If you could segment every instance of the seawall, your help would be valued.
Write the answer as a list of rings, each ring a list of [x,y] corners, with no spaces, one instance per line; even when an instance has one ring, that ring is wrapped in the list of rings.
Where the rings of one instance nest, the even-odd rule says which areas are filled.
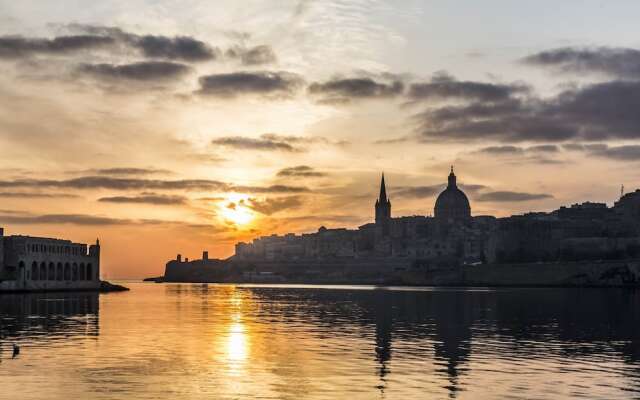
[[[247,262],[216,260],[207,260],[207,262],[194,261],[189,263],[168,262],[164,281],[169,282],[257,283],[358,284],[448,286],[527,287],[640,287],[640,260],[567,262],[519,264],[487,264],[471,266],[442,267],[436,268],[421,265],[413,260],[348,260],[272,262]]]

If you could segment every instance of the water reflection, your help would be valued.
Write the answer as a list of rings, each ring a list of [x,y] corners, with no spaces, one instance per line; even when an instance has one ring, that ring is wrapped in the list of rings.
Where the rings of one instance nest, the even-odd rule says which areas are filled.
[[[536,289],[500,290],[391,290],[308,287],[251,287],[216,285],[133,285],[130,293],[98,297],[87,293],[0,296],[0,329],[4,348],[17,341],[28,348],[17,360],[6,359],[0,366],[0,385],[10,393],[20,393],[22,398],[66,398],[70,395],[99,398],[161,398],[172,397],[233,399],[244,398],[322,399],[347,397],[358,399],[430,396],[437,398],[626,398],[640,394],[640,293],[623,290]],[[55,387],[34,385],[37,381],[50,381],[55,376]]]

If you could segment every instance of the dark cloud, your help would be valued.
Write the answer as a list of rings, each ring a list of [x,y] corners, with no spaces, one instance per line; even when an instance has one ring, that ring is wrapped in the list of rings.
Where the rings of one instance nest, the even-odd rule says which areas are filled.
[[[266,186],[241,186],[213,180],[198,179],[182,180],[166,180],[131,178],[122,178],[99,176],[88,176],[65,180],[51,180],[21,179],[9,181],[0,181],[0,188],[9,188],[20,187],[39,188],[48,187],[74,189],[82,190],[91,189],[134,190],[180,190],[203,191],[233,191],[255,193],[294,193],[309,192],[307,188],[299,186],[276,185]]]
[[[309,166],[301,165],[298,166],[281,169],[277,174],[278,177],[296,178],[323,177],[327,175],[326,173],[318,171]]]
[[[364,77],[360,78],[354,78],[336,79],[321,83],[313,83],[308,87],[308,91],[311,95],[320,96],[323,102],[332,103],[344,103],[356,99],[379,98],[384,98],[393,97],[401,94],[404,90],[404,84],[400,81],[395,81],[387,83],[377,81],[369,77]]]
[[[137,50],[144,56],[148,58],[192,62],[206,61],[216,59],[219,55],[219,50],[202,41],[189,36],[177,36],[173,37],[160,35],[140,35],[128,32],[116,27],[97,26],[78,24],[71,24],[66,27],[72,30],[100,36],[110,39],[120,44]]]
[[[332,145],[341,146],[349,143],[347,142],[334,142],[324,137],[317,136],[305,137],[301,136],[281,135],[270,133],[261,135],[259,138],[240,136],[229,136],[213,139],[211,143],[217,146],[225,146],[231,148],[242,150],[280,151],[291,152],[301,152],[306,151],[309,146],[317,144],[324,145]]]
[[[518,155],[524,153],[524,149],[520,147],[516,146],[508,145],[503,146],[491,146],[480,149],[476,153],[492,155],[494,156],[499,155]]]
[[[231,186],[230,190],[238,192],[261,193],[300,193],[309,192],[310,190],[306,187],[283,185],[271,185],[266,187],[246,186]]]
[[[295,152],[299,150],[290,144],[283,141],[279,141],[262,138],[253,138],[237,136],[232,137],[223,137],[212,140],[212,144],[245,150],[256,150],[279,151]]]
[[[136,36],[131,35],[131,44],[141,50],[144,56],[151,58],[160,58],[170,60],[180,60],[188,62],[193,62],[211,60],[216,58],[217,51],[202,41],[186,36],[169,37],[152,35]]]
[[[75,24],[71,24],[66,28],[82,34],[55,37],[51,39],[45,38],[28,38],[20,36],[6,36],[0,37],[0,58],[22,58],[38,54],[51,55],[64,55],[84,50],[109,49],[117,52],[122,48],[129,48],[139,51],[145,58],[191,62],[205,61],[216,59],[220,51],[202,41],[188,36],[179,36],[173,37],[158,35],[140,35],[124,31],[120,28]],[[249,57],[257,61],[264,50],[257,49]]]
[[[630,145],[610,146],[606,144],[567,144],[563,146],[566,150],[575,151],[581,151],[586,153],[591,156],[606,158],[621,161],[640,161],[640,145]]]
[[[400,187],[392,190],[390,195],[394,196],[406,198],[415,198],[419,199],[432,197],[440,193],[445,187],[442,183],[437,185],[427,186],[422,186]]]
[[[196,93],[209,96],[228,98],[235,97],[242,95],[258,95],[270,97],[288,97],[294,94],[299,88],[303,82],[302,78],[296,74],[285,72],[253,71],[255,72],[239,72],[207,75],[199,78],[200,89]]]
[[[119,167],[121,168],[111,168],[91,170],[91,171],[101,175],[113,175],[117,176],[124,175],[143,175],[166,174],[171,174],[171,171],[163,169],[147,168]]]
[[[187,65],[178,63],[161,61],[148,61],[129,64],[118,65],[105,63],[99,64],[82,64],[76,69],[79,73],[91,76],[98,79],[123,80],[149,82],[160,81],[178,78],[189,72],[192,69]]]
[[[485,140],[489,139],[513,142],[534,141],[559,142],[573,139],[590,140],[619,139],[629,139],[640,138],[640,115],[637,111],[640,107],[640,82],[621,81],[594,84],[565,91],[550,99],[527,99],[513,98],[497,103],[474,102],[461,105],[450,105],[428,109],[414,118],[418,124],[418,131],[424,135],[424,140]]]
[[[79,214],[55,214],[35,215],[25,214],[23,215],[0,215],[0,219],[3,223],[18,224],[61,224],[84,225],[100,226],[109,225],[128,225],[134,222],[131,220],[107,217]]]
[[[473,199],[480,202],[520,202],[527,201],[549,199],[554,197],[549,194],[527,193],[522,192],[504,191],[496,191],[492,192],[481,193]]]
[[[157,194],[153,193],[148,193],[137,196],[122,196],[104,197],[97,200],[100,202],[134,204],[167,205],[183,205],[187,203],[187,198],[183,196]]]
[[[373,144],[382,145],[394,144],[403,143],[413,140],[414,138],[410,136],[400,136],[402,137],[398,137],[389,139],[382,139],[374,141]]]
[[[517,155],[521,155],[527,153],[559,153],[559,147],[555,145],[547,144],[549,145],[539,145],[527,147],[522,147],[510,145],[496,146],[489,146],[476,151],[476,153],[498,156],[503,155],[510,156]]]
[[[52,193],[30,192],[0,192],[0,198],[11,198],[34,199],[41,199],[64,198],[75,198],[80,197],[72,194],[58,193]]]
[[[177,221],[150,219],[128,219],[82,214],[53,214],[35,215],[24,212],[15,212],[5,213],[3,210],[0,216],[0,223],[14,224],[19,225],[68,225],[91,226],[138,226],[142,225],[165,226],[175,226],[196,229],[206,229],[210,231],[218,229],[212,225],[191,223]]]
[[[396,196],[406,198],[415,198],[419,199],[435,197],[439,194],[446,188],[446,184],[435,184],[437,185],[421,186],[410,186],[394,188],[391,192],[392,196]],[[486,186],[477,184],[459,184],[460,188],[467,193],[473,194],[488,188]]]
[[[582,74],[583,73],[597,73],[627,79],[640,79],[640,50],[628,48],[617,48],[605,47],[583,48],[567,47],[540,52],[527,57],[522,60],[526,64],[537,66],[548,67],[561,72]]]
[[[530,88],[520,83],[514,84],[500,84],[469,81],[460,81],[446,74],[437,74],[430,82],[422,83],[414,83],[409,86],[408,97],[414,100],[436,101],[454,99],[470,101],[499,102],[507,100],[516,95],[529,93]]]
[[[265,215],[271,215],[283,210],[299,208],[302,204],[302,200],[300,196],[287,196],[289,197],[269,198],[262,200],[253,198],[246,201],[241,200],[240,203],[245,206],[255,211]]]
[[[260,65],[274,63],[278,60],[275,53],[271,47],[267,45],[260,45],[255,47],[247,48],[237,46],[230,48],[226,53],[227,57],[239,59],[243,65]]]
[[[41,38],[27,38],[20,36],[4,36],[0,37],[0,58],[14,59],[27,57],[39,54],[54,55],[64,55],[84,50],[89,50],[103,48],[115,44],[114,38],[92,35],[73,35],[71,36],[62,36],[51,39]]]

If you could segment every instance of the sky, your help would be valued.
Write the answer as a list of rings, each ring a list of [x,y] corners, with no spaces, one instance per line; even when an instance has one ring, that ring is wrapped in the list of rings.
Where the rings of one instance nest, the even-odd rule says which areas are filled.
[[[314,232],[321,226],[354,228],[371,221],[381,173],[385,174],[393,215],[432,215],[434,202],[453,164],[461,187],[470,199],[473,215],[507,216],[530,211],[547,211],[582,201],[613,202],[625,191],[638,188],[640,149],[640,3],[633,1],[520,2],[489,0],[481,2],[445,1],[128,1],[12,1],[0,0],[0,223],[6,233],[66,238],[79,242],[101,241],[103,278],[132,278],[161,275],[166,261],[177,255],[198,259],[204,250],[221,259],[232,255],[234,243],[273,233]]]

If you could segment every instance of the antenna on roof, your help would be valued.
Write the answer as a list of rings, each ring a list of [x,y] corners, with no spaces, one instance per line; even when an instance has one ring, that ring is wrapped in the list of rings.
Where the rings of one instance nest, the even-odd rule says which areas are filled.
[[[624,184],[621,185],[620,198],[622,198],[624,194]]]

